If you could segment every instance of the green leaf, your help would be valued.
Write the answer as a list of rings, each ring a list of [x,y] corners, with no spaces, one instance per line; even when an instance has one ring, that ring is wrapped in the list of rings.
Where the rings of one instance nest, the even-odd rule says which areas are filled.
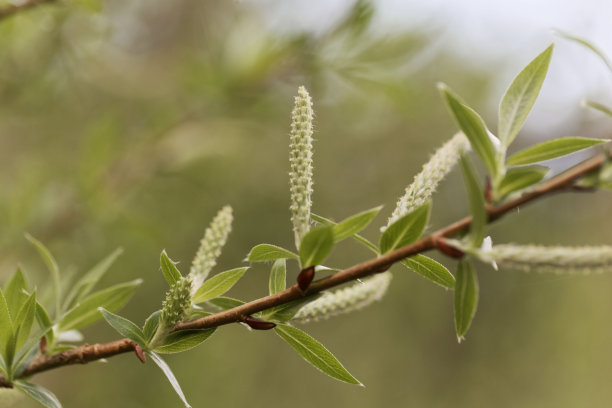
[[[497,195],[502,198],[512,193],[523,189],[537,183],[542,180],[549,170],[547,167],[534,165],[535,166],[529,166],[517,167],[508,169],[498,188]]]
[[[313,266],[320,265],[330,253],[332,251],[334,243],[334,236],[333,227],[329,226],[322,226],[310,230],[302,239],[299,249],[301,266],[304,269]]]
[[[13,364],[13,378],[19,378],[23,372],[35,358],[39,356],[40,346],[40,339],[52,331],[52,325],[40,329],[32,336],[28,339],[15,356]],[[53,352],[57,349],[49,350],[49,351]]]
[[[472,147],[480,158],[491,175],[494,176],[498,174],[498,166],[496,158],[497,152],[490,138],[485,124],[481,117],[472,109],[466,105],[444,84],[439,84],[438,87],[446,101],[451,113],[458,124],[460,128],[469,140]]]
[[[228,310],[242,305],[246,303],[245,302],[235,299],[227,297],[219,297],[212,299],[208,300],[208,304],[209,303],[223,310]]]
[[[274,245],[268,244],[259,244],[252,248],[247,257],[248,262],[256,262],[269,261],[279,259],[299,259],[298,255],[290,251],[280,247]]]
[[[137,286],[141,284],[143,280],[139,279],[133,281],[120,284],[94,293],[90,295],[63,316],[58,324],[60,331],[65,331],[80,328],[89,325],[103,317],[97,310],[101,307],[112,312],[116,312],[127,303]]]
[[[420,207],[398,219],[385,230],[382,235],[380,241],[380,249],[382,254],[390,252],[416,241],[422,234],[428,222],[430,211],[430,201]]]
[[[106,310],[102,307],[97,308],[104,318],[108,323],[111,326],[120,334],[133,341],[142,347],[145,347],[146,345],[145,337],[143,333],[137,325],[129,320],[123,317]]]
[[[118,257],[123,253],[122,249],[118,248],[94,266],[76,282],[66,298],[64,305],[65,310],[69,308],[89,294],[94,287],[105,274]]]
[[[158,329],[161,310],[157,310],[150,315],[146,320],[143,329],[143,336],[148,343],[150,342]]]
[[[23,304],[20,309],[16,316],[15,322],[19,328],[19,334],[16,340],[16,348],[19,349],[25,343],[29,336],[32,325],[34,321],[36,310],[36,291],[34,291],[27,299]]]
[[[46,310],[43,305],[41,305],[37,300],[36,305],[36,317],[39,327],[42,328],[51,327],[53,324]],[[47,339],[47,344],[54,344],[54,330],[50,330],[44,335]]]
[[[262,320],[271,321],[286,322],[292,319],[299,311],[303,307],[307,304],[319,298],[323,293],[318,293],[316,294],[294,300],[262,311],[260,315]]]
[[[27,286],[24,275],[21,269],[19,267],[6,285],[4,292],[9,310],[11,314],[15,315],[21,307],[28,297],[27,292]]]
[[[357,234],[353,234],[352,238],[356,241],[364,246],[378,255],[380,254],[378,247],[365,238]],[[318,223],[322,225],[329,225],[334,226],[338,224],[328,219],[318,215],[311,213],[311,219]]]
[[[47,248],[39,241],[30,235],[29,234],[25,234],[26,239],[35,246],[40,255],[47,267],[52,277],[54,292],[53,294],[55,299],[56,317],[60,315],[61,308],[61,304],[60,304],[62,296],[61,297],[60,281],[59,268],[55,259]]]
[[[457,278],[455,289],[454,305],[455,323],[457,336],[460,342],[468,330],[474,317],[477,308],[479,293],[477,277],[472,265],[468,260],[463,259],[458,263]]]
[[[553,45],[550,45],[547,49],[540,54],[525,67],[512,82],[502,99],[499,109],[499,138],[504,146],[509,146],[514,139],[524,122],[537,98],[547,73],[553,50]]]
[[[441,286],[450,289],[454,289],[455,285],[455,278],[446,267],[434,260],[421,254],[418,254],[404,259],[400,262],[410,269],[424,277]]]
[[[214,333],[215,328],[202,330],[184,330],[172,333],[169,334],[165,339],[163,344],[155,349],[155,352],[162,354],[169,354],[182,352],[188,350],[197,346],[210,337]]]
[[[611,72],[612,70],[612,63],[607,57],[605,53],[604,53],[594,45],[586,40],[572,35],[563,31],[556,29],[555,33],[567,39],[575,42],[589,49],[597,55],[606,65]]]
[[[55,395],[50,391],[36,384],[31,383],[21,380],[17,380],[12,383],[15,387],[26,395],[31,398],[45,407],[50,408],[62,408],[61,404]]]
[[[279,324],[274,328],[275,332],[293,348],[307,361],[324,373],[334,378],[347,383],[362,385],[359,381],[354,378],[330,352],[320,343],[304,332],[294,327],[287,325]]]
[[[226,271],[218,274],[206,281],[204,283],[196,292],[193,296],[192,303],[197,304],[222,295],[232,288],[244,274],[249,267],[243,267]]]
[[[159,355],[154,352],[146,352],[150,359],[154,361],[157,366],[161,369],[180,398],[184,404],[188,408],[192,408],[187,401],[183,392],[176,378],[170,368],[167,364]]]
[[[4,359],[1,352],[0,355],[0,373],[6,377],[8,374],[8,369],[4,360]]]
[[[6,350],[6,347],[12,337],[14,332],[13,321],[2,289],[0,289],[0,346]],[[6,353],[3,355],[6,356]]]
[[[485,236],[488,216],[485,207],[484,195],[478,182],[476,174],[468,158],[462,155],[461,161],[464,179],[468,195],[470,206],[470,210],[472,217],[470,228],[471,245],[474,249],[480,246]]]
[[[612,116],[612,109],[600,103],[594,101],[588,100],[584,100],[583,103],[584,106],[590,107],[600,111],[601,112],[609,116]]]
[[[535,163],[551,159],[570,154],[574,152],[600,144],[608,142],[606,139],[599,139],[576,137],[564,137],[544,142],[528,148],[517,153],[506,160],[506,165],[521,165]]]
[[[286,288],[286,259],[279,259],[274,262],[270,273],[269,284],[269,291],[270,295],[272,295],[284,291]]]
[[[162,272],[168,284],[172,286],[183,277],[176,267],[174,262],[168,257],[165,250],[161,253],[160,259],[160,263]]]
[[[356,234],[366,227],[376,216],[382,208],[382,206],[378,206],[378,207],[362,212],[347,218],[333,226],[334,240],[335,242],[339,242]]]

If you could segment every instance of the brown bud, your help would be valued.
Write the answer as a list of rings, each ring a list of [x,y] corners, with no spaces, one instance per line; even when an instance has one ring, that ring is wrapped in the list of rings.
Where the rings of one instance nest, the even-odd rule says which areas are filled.
[[[302,270],[299,274],[297,278],[297,281],[299,289],[303,292],[305,292],[308,288],[313,280],[315,275],[315,268],[316,267],[312,266]]]
[[[268,330],[272,329],[277,326],[274,322],[269,322],[257,319],[250,316],[247,316],[247,317],[243,319],[244,323],[245,323],[250,327],[255,330]]]
[[[465,254],[464,252],[448,244],[444,238],[440,238],[435,241],[435,245],[438,250],[444,254],[452,258],[458,259],[462,258]]]
[[[493,201],[492,190],[492,186],[490,178],[487,175],[485,182],[484,194],[486,203],[492,203]]]
[[[135,349],[134,350],[137,357],[142,363],[145,363],[146,361],[146,357],[141,346],[137,345],[135,345]]]
[[[39,346],[39,347],[41,354],[45,354],[46,350],[46,348],[47,342],[46,337],[43,336],[40,341]]]

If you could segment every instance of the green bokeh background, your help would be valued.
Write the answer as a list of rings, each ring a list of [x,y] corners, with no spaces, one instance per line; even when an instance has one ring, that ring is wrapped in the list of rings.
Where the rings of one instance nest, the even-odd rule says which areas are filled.
[[[261,241],[292,247],[287,172],[289,115],[298,85],[306,85],[314,99],[316,116],[314,212],[337,219],[384,203],[386,209],[364,234],[373,240],[400,194],[430,154],[456,131],[434,84],[443,79],[494,125],[496,106],[487,98],[497,73],[442,52],[416,70],[412,63],[434,39],[435,31],[372,28],[370,17],[376,8],[360,1],[330,26],[314,30],[279,32],[269,27],[251,3],[216,1],[69,1],[37,8],[0,23],[0,280],[5,280],[21,263],[32,284],[42,288],[49,284],[44,266],[22,235],[27,231],[51,247],[64,273],[82,273],[119,245],[126,251],[103,280],[103,285],[144,277],[144,283],[121,314],[140,323],[159,306],[167,286],[158,268],[159,253],[164,247],[186,272],[205,228],[218,209],[228,203],[235,209],[234,229],[215,272],[239,266],[251,247]],[[477,316],[464,344],[455,340],[452,316],[452,294],[397,266],[386,298],[361,312],[302,327],[325,344],[366,387],[349,386],[319,374],[271,332],[250,332],[238,325],[224,327],[197,349],[167,358],[193,406],[267,407],[404,406],[427,407],[603,407],[612,404],[612,331],[610,324],[612,277],[604,275],[585,277],[526,274],[479,265],[481,298]],[[66,407],[173,407],[182,405],[159,370],[150,364],[142,365],[130,354],[101,363],[63,368],[36,376],[34,380],[53,390]],[[610,243],[609,193],[556,196],[525,207],[501,220],[490,229],[494,241],[572,245]],[[431,230],[467,214],[467,206],[460,176],[452,174],[435,197]],[[265,295],[267,288],[267,268],[256,266],[230,293],[246,301]],[[341,244],[330,263],[346,267],[369,257],[368,252],[349,242]],[[112,341],[117,335],[102,322],[84,331],[88,343]],[[10,407],[37,406],[7,391],[1,391],[0,405]],[[585,135],[603,137],[600,127],[582,119],[573,130]],[[551,135],[523,132],[517,145]],[[530,59],[512,62],[516,72]],[[452,269],[455,261],[439,258]]]

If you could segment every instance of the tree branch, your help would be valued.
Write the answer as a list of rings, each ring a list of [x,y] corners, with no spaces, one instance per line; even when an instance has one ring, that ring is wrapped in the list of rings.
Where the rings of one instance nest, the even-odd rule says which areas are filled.
[[[0,20],[10,17],[20,12],[37,6],[46,3],[51,3],[57,0],[30,0],[18,5],[8,5],[0,9]]]
[[[178,324],[173,331],[193,329],[208,329],[231,323],[244,321],[246,317],[269,308],[287,303],[302,297],[314,294],[339,285],[385,271],[393,264],[407,257],[437,248],[444,238],[455,236],[468,230],[472,217],[465,217],[411,244],[379,257],[356,265],[313,282],[307,290],[303,291],[294,285],[282,292],[255,300],[237,307],[195,320]],[[546,181],[519,197],[496,206],[487,207],[489,223],[493,222],[518,207],[553,193],[568,191],[575,191],[572,184],[581,177],[601,167],[607,160],[612,159],[612,151],[590,158]],[[72,364],[82,364],[135,350],[135,344],[126,338],[109,343],[80,346],[74,349],[51,356],[39,356],[21,375],[27,377],[37,373]],[[0,376],[0,387],[11,387],[7,380]]]

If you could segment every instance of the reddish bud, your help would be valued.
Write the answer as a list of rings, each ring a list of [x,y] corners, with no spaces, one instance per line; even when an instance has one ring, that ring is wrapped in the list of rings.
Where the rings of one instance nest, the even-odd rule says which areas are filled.
[[[146,361],[146,357],[141,346],[137,345],[136,345],[134,350],[137,357],[142,363],[145,363]]]
[[[299,274],[297,278],[297,281],[299,289],[303,292],[305,292],[308,288],[313,280],[315,275],[315,268],[316,267],[312,266],[302,270]]]
[[[486,203],[490,203],[493,202],[492,191],[492,186],[490,178],[487,175],[485,182],[484,194]]]
[[[255,330],[268,330],[272,329],[277,326],[276,325],[275,323],[271,322],[264,321],[254,318],[250,316],[247,316],[247,317],[243,319],[244,323],[245,323],[250,327]]]
[[[46,348],[47,342],[46,337],[43,336],[40,341],[39,346],[39,347],[41,354],[45,354],[46,350]]]

